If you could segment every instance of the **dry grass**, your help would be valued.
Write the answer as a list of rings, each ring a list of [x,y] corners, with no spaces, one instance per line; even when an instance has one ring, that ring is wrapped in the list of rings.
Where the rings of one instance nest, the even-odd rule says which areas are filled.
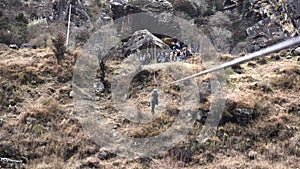
[[[28,106],[24,112],[21,113],[19,118],[21,122],[25,122],[27,117],[32,117],[44,120],[51,119],[53,115],[54,116],[55,116],[61,113],[61,109],[59,103],[55,100],[52,98],[39,98],[34,104],[30,103],[31,104],[27,104]]]
[[[292,60],[271,61],[267,56],[267,63],[263,65],[258,64],[254,67],[246,64],[241,65],[245,70],[245,74],[237,74],[229,69],[225,71],[227,75],[227,112],[230,116],[232,111],[229,107],[252,108],[259,115],[244,126],[229,121],[221,124],[213,137],[203,144],[199,144],[195,140],[203,127],[202,123],[196,122],[194,128],[189,134],[186,141],[179,144],[162,156],[148,159],[129,159],[121,157],[117,157],[101,162],[97,157],[99,149],[84,131],[80,125],[79,121],[71,115],[73,106],[68,94],[71,89],[69,78],[65,83],[59,81],[57,77],[69,77],[73,69],[74,60],[73,55],[77,55],[81,50],[68,54],[61,66],[56,65],[55,57],[49,48],[45,49],[9,51],[0,51],[1,84],[11,88],[13,92],[10,97],[4,96],[6,100],[15,99],[17,110],[9,112],[5,106],[0,109],[2,118],[7,122],[0,132],[1,143],[0,153],[4,154],[1,146],[10,147],[10,151],[15,153],[14,157],[19,160],[22,156],[28,159],[27,168],[90,168],[94,166],[104,168],[209,168],[299,168],[300,161],[299,128],[300,124],[299,109],[299,64]],[[154,136],[168,129],[175,120],[180,107],[175,105],[179,103],[177,88],[173,86],[162,91],[168,95],[166,107],[167,111],[162,111],[155,114],[153,122],[146,124],[128,123],[125,119],[117,116],[118,112],[113,108],[110,93],[102,93],[100,97],[103,114],[110,118],[112,124],[120,124],[119,130],[126,134],[137,138],[142,137]],[[154,86],[153,77],[154,66],[149,66],[144,69],[151,73],[149,79],[146,83],[145,91],[139,89],[139,77],[131,84],[132,94],[131,99],[132,103],[138,104],[141,111],[145,112],[149,111],[148,97]],[[184,74],[189,74],[203,70],[203,66],[181,63],[170,64],[174,69],[179,70]],[[154,69],[158,72],[157,77],[164,84],[176,79],[178,77],[170,77],[168,73],[158,70],[166,67],[159,63]],[[107,60],[107,79],[109,83],[120,60]],[[182,153],[178,155],[173,151],[182,149],[189,150],[193,153],[190,161],[184,162]],[[205,75],[195,79],[198,84],[215,78],[210,75]],[[207,95],[208,101],[199,105],[199,109],[209,110],[211,98]],[[222,58],[229,61],[231,56],[226,56]],[[32,122],[28,117],[34,118],[37,120]],[[22,84],[22,81],[31,82]],[[32,78],[26,79],[28,75]]]

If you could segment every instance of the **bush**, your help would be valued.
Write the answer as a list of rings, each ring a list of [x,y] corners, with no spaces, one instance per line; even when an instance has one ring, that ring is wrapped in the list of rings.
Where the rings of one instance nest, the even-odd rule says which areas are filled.
[[[209,18],[209,26],[225,27],[226,27],[226,28],[231,26],[232,22],[228,16],[221,12],[217,12]]]
[[[23,24],[21,23],[28,24],[28,20],[27,19],[24,15],[23,13],[19,13],[21,14],[17,14],[19,15],[15,17],[15,20],[20,23]]]
[[[13,18],[9,16],[4,15],[4,13],[2,12],[0,12],[0,24],[0,43],[11,44],[15,44],[20,45],[23,43],[27,42],[27,25],[28,21],[24,15],[23,13],[18,14],[17,16]]]
[[[216,47],[218,49],[224,52],[224,51],[228,51],[230,48],[231,40],[232,36],[232,32],[222,27],[212,27],[211,30],[210,34],[212,38],[213,43]]]
[[[90,35],[90,32],[89,34],[88,30],[82,30],[78,32],[76,36],[76,43],[81,44],[87,43],[85,42],[89,39]]]
[[[60,65],[63,58],[64,58],[64,54],[66,50],[66,48],[64,44],[66,39],[65,38],[64,33],[60,32],[59,32],[57,36],[55,37],[57,38],[52,38],[52,42],[54,47],[54,53],[57,60],[57,63]]]
[[[199,15],[200,14],[196,8],[190,3],[192,2],[181,0],[179,1],[175,1],[174,5],[174,9],[178,11],[184,12],[185,13],[189,15],[187,16],[194,17],[195,17]]]

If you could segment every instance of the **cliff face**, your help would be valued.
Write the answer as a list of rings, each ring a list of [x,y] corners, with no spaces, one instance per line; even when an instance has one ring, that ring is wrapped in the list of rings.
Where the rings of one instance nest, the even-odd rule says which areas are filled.
[[[216,47],[224,52],[231,48],[235,49],[235,53],[256,51],[267,46],[284,39],[296,36],[300,28],[299,21],[299,11],[300,5],[299,1],[291,0],[267,0],[263,1],[253,0],[220,0],[212,2],[210,1],[202,1],[197,3],[196,1],[183,1],[169,0],[172,1],[177,14],[182,15],[183,12],[186,18],[195,19],[195,23],[204,27],[204,30],[211,38]]]
[[[0,10],[0,16],[1,22],[10,22],[10,24],[4,23],[0,30],[3,37],[7,37],[7,31],[20,34],[24,33],[24,36],[13,38],[1,39],[1,43],[19,43],[29,41],[31,37],[26,37],[26,27],[20,30],[16,17],[22,14],[25,25],[30,23],[32,20],[45,17],[49,25],[54,22],[61,22],[65,27],[68,16],[69,5],[72,4],[72,15],[71,19],[73,27],[78,27],[82,30],[86,30],[92,25],[98,24],[101,17],[100,13],[107,13],[104,15],[116,19],[126,15],[140,12],[157,13],[165,12],[171,13],[189,20],[201,27],[212,40],[216,47],[223,52],[234,51],[237,53],[254,51],[290,37],[296,36],[300,28],[300,2],[296,0],[267,0],[263,1],[255,0],[218,0],[214,1],[208,0],[199,1],[193,0],[165,0],[161,1],[147,0],[140,1],[134,0],[113,0],[109,1],[71,0],[47,0],[24,1],[17,0],[11,1],[5,0],[0,2],[1,9]]]

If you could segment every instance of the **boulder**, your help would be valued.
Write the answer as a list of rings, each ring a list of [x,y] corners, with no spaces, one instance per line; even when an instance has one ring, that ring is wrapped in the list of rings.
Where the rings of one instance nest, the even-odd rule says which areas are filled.
[[[8,50],[9,48],[10,47],[5,44],[1,43],[0,44],[0,50]]]
[[[11,44],[10,43],[9,48],[14,49],[19,49],[19,47],[15,44]]]
[[[250,160],[255,160],[257,158],[258,154],[256,151],[251,150],[251,152],[250,150],[247,156]]]
[[[76,95],[75,91],[71,90],[73,91],[70,91],[69,96],[70,98],[74,98]]]
[[[96,169],[101,168],[103,167],[99,167],[99,160],[95,157],[88,157],[87,159],[82,162],[81,161],[80,168],[92,168]]]
[[[287,11],[290,13],[288,13],[291,18],[291,19],[296,27],[297,27],[299,32],[300,28],[300,1],[298,0],[289,0],[288,3],[287,7],[288,7],[289,10]]]
[[[231,67],[234,72],[240,74],[241,74],[245,73],[245,69],[239,65],[235,65]]]
[[[98,158],[101,160],[106,160],[116,157],[116,154],[113,153],[106,150],[103,150],[98,153]]]
[[[258,22],[252,26],[246,29],[247,35],[248,35],[248,39],[252,42],[251,45],[248,46],[248,52],[253,52],[266,47],[282,40],[286,37],[282,28],[283,27],[278,26],[278,23],[277,23],[269,17]]]
[[[25,166],[22,160],[15,160],[8,158],[0,158],[0,167],[3,168],[18,168],[25,169]]]
[[[105,13],[101,13],[100,16],[101,19],[105,21],[111,21],[112,19],[109,15]]]
[[[254,111],[253,109],[245,108],[236,108],[233,112],[233,117],[235,122],[242,125],[247,125],[254,117]]]
[[[294,55],[300,55],[300,47],[297,47],[293,52]]]
[[[30,43],[23,43],[22,45],[21,43],[21,48],[36,48],[36,45],[34,45]]]
[[[32,117],[27,117],[26,120],[27,123],[31,123],[32,124],[37,122],[37,119]]]
[[[123,48],[123,53],[127,56],[134,52],[135,52],[138,50],[145,49],[148,47],[153,47],[155,46],[160,49],[168,51],[171,51],[171,48],[160,39],[147,30],[139,30],[141,31],[136,31],[126,43],[124,43]]]
[[[53,12],[51,17],[53,21],[59,21],[63,22],[64,21],[68,21],[68,16],[70,3],[72,6],[72,22],[78,27],[85,25],[86,23],[90,23],[90,17],[87,11],[88,11],[86,5],[85,3],[84,5],[84,1],[72,0],[65,0],[61,1],[58,1],[52,2]]]
[[[93,86],[95,90],[97,93],[100,92],[104,91],[105,88],[103,83],[101,82],[95,82]]]

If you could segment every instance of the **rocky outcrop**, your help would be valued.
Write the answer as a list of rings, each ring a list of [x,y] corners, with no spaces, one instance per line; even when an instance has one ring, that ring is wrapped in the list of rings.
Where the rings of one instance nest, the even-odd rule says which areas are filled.
[[[52,0],[51,2],[42,0],[36,0],[34,1],[20,1],[20,8],[24,8],[26,12],[27,10],[28,15],[28,19],[32,20],[36,20],[40,18],[45,18],[48,20],[46,21],[54,22],[58,22],[56,21],[63,22],[68,21],[68,17],[69,9],[70,5],[72,5],[72,21],[76,26],[80,26],[88,22],[90,22],[90,16],[88,15],[86,1],[84,0]]]
[[[288,1],[283,1],[276,3],[272,1],[265,1],[251,0],[251,7],[253,11],[256,15],[260,16],[261,20],[252,26],[248,27],[246,31],[248,36],[248,40],[249,40],[251,44],[248,48],[248,52],[252,52],[273,44],[289,37],[294,37],[297,33],[297,29],[299,29],[299,23],[298,25],[300,13],[298,12],[300,7],[299,1],[295,1],[291,0],[287,2]]]
[[[25,169],[25,165],[23,164],[22,160],[15,160],[8,158],[0,158],[0,167],[3,168],[1,167],[6,168],[13,168],[20,169],[18,168]]]
[[[137,13],[142,12],[159,12],[159,13],[163,12],[167,12],[172,13],[174,10],[172,5],[169,1],[165,0],[134,0],[130,1],[126,0],[111,0],[111,8],[113,15],[113,19],[117,19],[121,17],[125,16],[129,14]]]
[[[68,16],[69,10],[70,5],[72,5],[71,9],[72,13],[72,22],[77,26],[81,26],[88,22],[90,22],[90,17],[87,12],[87,10],[82,0],[61,0],[59,1],[55,1],[53,4],[53,15],[52,17],[53,21],[66,21],[68,20]]]
[[[88,32],[93,30],[91,23],[95,20],[97,25],[102,25],[106,23],[129,15],[143,12],[147,13],[158,21],[173,28],[170,17],[157,16],[157,14],[174,15],[190,20],[199,26],[207,26],[203,29],[209,30],[205,32],[208,36],[213,31],[217,36],[210,36],[213,42],[220,50],[231,51],[233,47],[241,48],[236,50],[239,52],[243,50],[247,52],[255,51],[287,38],[295,36],[300,32],[300,1],[296,0],[266,0],[262,1],[258,0],[197,0],[120,0],[100,1],[94,2],[86,0],[58,0],[46,1],[42,0],[28,1],[18,1],[2,0],[0,4],[2,8],[0,12],[12,19],[20,13],[24,13],[24,18],[29,20],[26,25],[39,18],[43,18],[47,20],[47,24],[54,22],[61,22],[65,23],[68,19],[69,6],[72,5],[72,14],[71,21],[73,22],[72,26],[80,27],[81,32]],[[157,24],[156,28],[146,28],[147,25],[156,24],[146,19],[138,22],[135,17],[132,21],[137,22],[137,24],[149,23],[139,29],[147,29],[152,33],[159,29],[163,30],[167,28]],[[230,21],[224,24],[217,25],[210,25],[210,20],[215,16],[223,16],[229,17]],[[225,45],[226,49],[219,48],[217,43],[224,41],[224,39],[214,40],[214,38],[222,37],[233,34],[232,36],[226,39],[225,43],[230,43]],[[5,44],[16,43],[19,45],[23,42],[29,41],[25,39],[19,43],[15,40]],[[2,36],[7,34],[8,30],[4,30]],[[166,18],[170,21],[162,21],[162,18]],[[73,29],[74,34],[80,34]],[[212,30],[213,27],[217,27],[219,29]],[[215,15],[220,12],[222,15]],[[165,32],[173,32],[169,30]],[[132,33],[138,30],[133,30]],[[224,33],[219,35],[219,32]],[[14,11],[21,11],[16,13]]]
[[[155,36],[150,32],[147,30],[141,30],[136,32],[132,35],[132,36],[123,46],[123,52],[127,55],[128,55],[137,51],[137,49],[145,49],[148,47],[152,47],[156,46],[157,47],[164,50],[171,50],[170,47],[161,40]]]
[[[299,35],[300,27],[300,1],[298,0],[289,0],[287,5],[288,13],[291,18],[291,21],[296,28],[297,28],[298,33]]]

